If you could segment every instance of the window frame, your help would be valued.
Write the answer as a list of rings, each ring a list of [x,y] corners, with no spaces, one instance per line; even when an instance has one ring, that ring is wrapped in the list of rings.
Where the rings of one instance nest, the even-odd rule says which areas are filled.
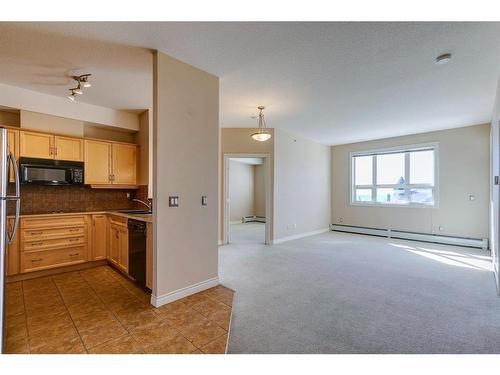
[[[431,142],[422,144],[404,145],[386,148],[373,149],[364,151],[354,151],[349,153],[349,167],[350,195],[349,200],[351,205],[355,206],[384,207],[409,208],[439,208],[439,142]],[[394,184],[377,184],[377,167],[376,156],[384,154],[405,153],[405,180],[409,182],[410,170],[410,160],[409,153],[414,151],[432,150],[434,151],[434,185],[428,184],[406,184],[402,185]],[[355,185],[355,158],[360,156],[372,156],[372,185]],[[405,192],[408,197],[408,204],[398,203],[391,203],[375,202],[377,188],[400,188],[405,189]],[[409,193],[413,188],[433,188],[434,205],[429,205],[410,202]],[[355,200],[356,189],[370,189],[372,192],[372,201],[359,201]]]

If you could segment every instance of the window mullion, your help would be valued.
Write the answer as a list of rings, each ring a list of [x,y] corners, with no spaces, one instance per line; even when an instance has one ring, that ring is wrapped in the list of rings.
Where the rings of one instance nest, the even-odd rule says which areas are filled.
[[[376,192],[377,174],[377,170],[376,155],[372,155],[372,198],[372,202],[375,202],[376,200]]]
[[[410,195],[411,197],[410,190],[410,186],[409,188],[410,182],[410,152],[405,152],[405,177],[404,175],[405,183],[405,196],[408,203],[410,203]]]

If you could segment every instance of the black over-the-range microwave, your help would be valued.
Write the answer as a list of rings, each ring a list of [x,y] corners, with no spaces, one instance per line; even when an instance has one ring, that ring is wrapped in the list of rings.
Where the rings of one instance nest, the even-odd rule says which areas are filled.
[[[22,157],[20,160],[20,179],[22,184],[55,185],[83,185],[84,173],[84,163],[75,161],[67,161],[47,159],[29,158]]]

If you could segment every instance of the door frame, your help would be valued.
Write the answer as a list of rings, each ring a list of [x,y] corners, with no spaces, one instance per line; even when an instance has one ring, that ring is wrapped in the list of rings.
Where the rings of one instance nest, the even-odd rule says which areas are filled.
[[[229,193],[229,158],[263,158],[264,173],[265,205],[265,215],[266,219],[265,226],[265,244],[267,245],[271,243],[271,231],[273,219],[273,214],[271,204],[271,193],[272,189],[271,180],[271,154],[265,153],[224,153],[223,156],[223,224],[223,244],[228,244],[230,240],[229,232],[229,214],[230,210]]]

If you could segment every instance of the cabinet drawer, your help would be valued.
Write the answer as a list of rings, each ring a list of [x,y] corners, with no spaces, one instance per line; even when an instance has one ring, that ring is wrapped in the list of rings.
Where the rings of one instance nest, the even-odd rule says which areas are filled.
[[[87,250],[85,246],[79,246],[77,247],[60,249],[31,252],[25,252],[21,254],[21,272],[29,272],[79,263],[85,262],[86,260]]]
[[[75,246],[80,245],[84,245],[86,242],[86,238],[82,236],[80,237],[65,238],[55,239],[42,240],[30,241],[26,241],[22,242],[22,246],[21,251],[34,251],[50,249],[55,248],[62,248]]]
[[[66,228],[39,229],[22,229],[22,239],[25,241],[37,241],[41,240],[62,238],[78,236],[83,236],[86,234],[85,227],[70,227]]]
[[[110,216],[109,220],[111,224],[117,225],[123,227],[127,228],[127,219],[126,217],[114,216]]]
[[[62,216],[51,216],[35,218],[21,218],[21,229],[44,229],[63,228],[85,226],[86,222],[86,215]]]

